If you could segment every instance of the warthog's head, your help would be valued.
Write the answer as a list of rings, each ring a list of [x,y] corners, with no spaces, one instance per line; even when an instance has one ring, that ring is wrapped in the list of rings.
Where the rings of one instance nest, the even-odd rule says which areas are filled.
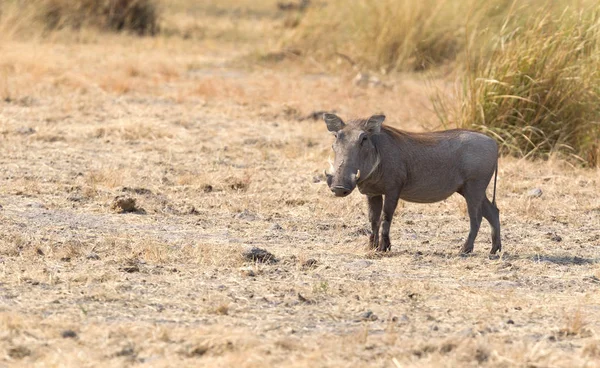
[[[364,180],[369,177],[376,168],[378,164],[379,156],[373,141],[374,136],[380,132],[382,124],[386,117],[382,115],[375,115],[366,120],[357,120],[346,124],[337,115],[325,113],[323,117],[329,131],[335,135],[336,139],[332,147],[335,154],[334,162],[331,168],[332,172],[326,173],[328,186],[336,196],[343,197],[349,195],[360,181]]]

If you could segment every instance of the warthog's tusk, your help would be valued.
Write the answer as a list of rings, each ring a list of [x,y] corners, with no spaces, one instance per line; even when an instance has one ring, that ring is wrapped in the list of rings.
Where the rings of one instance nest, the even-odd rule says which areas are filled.
[[[355,177],[357,181],[360,179],[360,170],[357,170],[356,177]]]
[[[324,168],[323,173],[325,176],[326,177],[331,176],[331,174],[328,174],[326,168],[325,170]]]

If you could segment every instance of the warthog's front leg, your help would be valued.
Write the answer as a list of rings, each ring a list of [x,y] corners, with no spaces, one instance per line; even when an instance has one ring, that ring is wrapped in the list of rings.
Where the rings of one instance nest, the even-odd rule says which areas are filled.
[[[386,194],[385,197],[383,209],[383,217],[381,223],[381,231],[380,240],[378,248],[378,251],[389,251],[391,248],[389,233],[394,213],[397,206],[398,201],[399,197],[397,194]]]
[[[368,196],[369,216],[369,220],[371,224],[372,233],[369,240],[369,247],[373,249],[377,249],[379,245],[379,234],[380,220],[382,211],[383,203],[383,197],[380,195],[376,196]]]

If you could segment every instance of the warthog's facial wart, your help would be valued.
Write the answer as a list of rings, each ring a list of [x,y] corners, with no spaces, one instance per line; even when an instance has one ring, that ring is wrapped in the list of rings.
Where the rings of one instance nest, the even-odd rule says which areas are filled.
[[[347,126],[338,116],[331,114],[324,114],[324,119],[327,125],[328,130],[335,135],[336,139],[332,147],[335,154],[333,165],[330,162],[330,173],[325,172],[327,183],[333,193],[339,197],[344,197],[348,195],[355,189],[361,178],[361,170],[368,173],[372,173],[374,169],[374,162],[377,162],[378,156],[374,145],[372,139],[374,135],[379,133],[384,116],[378,115],[371,117],[363,129],[358,129]]]

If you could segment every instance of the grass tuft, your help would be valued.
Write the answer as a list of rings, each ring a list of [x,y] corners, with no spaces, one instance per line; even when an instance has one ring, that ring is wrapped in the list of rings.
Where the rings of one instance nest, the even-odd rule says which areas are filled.
[[[559,16],[555,17],[548,13],[544,13],[526,23],[524,27],[504,29],[495,42],[493,53],[489,56],[482,56],[467,67],[463,90],[459,92],[459,106],[454,117],[459,127],[479,129],[497,138],[502,144],[504,152],[523,157],[547,158],[557,155],[594,167],[600,165],[600,124],[600,56],[600,11],[578,11],[567,9]],[[439,103],[434,105],[444,112],[447,105]],[[440,114],[442,121],[449,124],[448,115]]]
[[[311,53],[316,53],[323,57],[341,55],[360,64],[380,70],[419,70],[455,59],[464,44],[464,16],[468,11],[470,6],[469,2],[446,0],[427,0],[423,1],[403,0],[385,0],[373,2],[364,0],[348,2],[337,0],[328,2],[325,6],[310,7],[289,43]]]
[[[141,35],[155,35],[159,29],[158,24],[159,12],[154,0],[79,0],[75,1],[63,0],[35,0],[23,4],[19,1],[8,1],[0,3],[0,20],[5,27],[10,24],[13,31],[23,29],[31,33],[31,26],[40,25],[47,31],[51,31],[63,29],[79,29],[89,27],[118,32],[127,31]]]

